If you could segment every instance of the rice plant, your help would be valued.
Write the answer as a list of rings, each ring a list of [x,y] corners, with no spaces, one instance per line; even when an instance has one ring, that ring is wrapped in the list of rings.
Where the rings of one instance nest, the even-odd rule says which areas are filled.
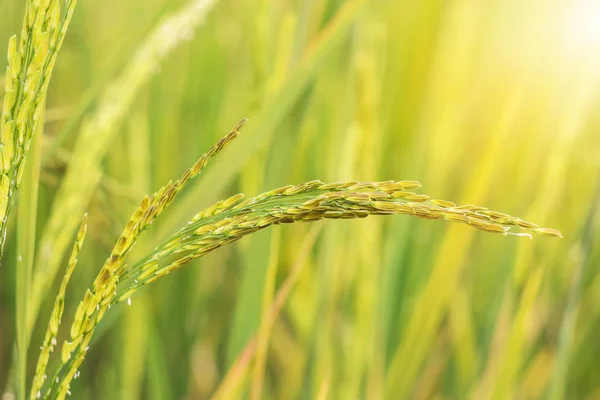
[[[563,102],[564,82],[546,75],[528,93],[521,85],[534,79],[536,67],[506,73],[504,85],[492,79],[502,55],[478,49],[473,32],[487,32],[477,21],[496,15],[485,6],[458,0],[446,9],[429,0],[422,4],[349,1],[258,3],[191,0],[171,11],[154,2],[113,5],[124,16],[104,5],[28,0],[21,35],[9,39],[0,151],[1,299],[10,287],[9,309],[0,303],[0,323],[8,328],[0,336],[0,380],[6,396],[25,398],[294,398],[595,398],[594,368],[577,368],[574,364],[596,365],[582,349],[595,346],[597,271],[590,267],[597,254],[597,171],[574,158],[591,138],[580,133],[594,124],[586,121],[596,98],[587,81],[571,88],[572,103],[554,118],[555,137],[547,143],[542,135],[550,111]],[[131,41],[107,46],[114,58],[82,54],[75,43],[83,38],[102,55],[95,37],[120,37],[117,31],[97,29],[108,22],[131,27]],[[251,113],[211,146],[219,127],[246,112]],[[73,104],[63,121],[46,118],[61,101]],[[481,39],[500,49],[509,38],[496,39],[490,31]],[[87,90],[83,100],[69,99],[71,84]],[[421,184],[417,178],[446,200],[421,193]],[[74,82],[87,75],[99,80],[95,86]],[[524,219],[479,204],[516,210]],[[567,178],[577,173],[588,188],[573,192],[583,183]],[[89,71],[73,70],[90,56]],[[511,0],[502,6],[508,12],[520,4]],[[75,37],[66,34],[72,19]],[[560,226],[562,232],[536,224]]]
[[[503,234],[530,235],[510,232],[511,226],[550,237],[562,237],[559,231],[549,228],[541,228],[536,224],[482,207],[470,205],[458,206],[448,201],[435,199],[408,191],[421,186],[417,181],[360,182],[352,181],[327,184],[317,181],[282,187],[245,200],[241,193],[199,212],[187,225],[154,249],[148,256],[129,267],[125,259],[142,232],[148,229],[189,181],[198,176],[207,164],[209,159],[217,154],[238,135],[245,119],[205,154],[175,182],[169,182],[150,197],[145,196],[130,219],[107,260],[76,310],[70,332],[70,340],[65,340],[61,348],[61,362],[56,372],[52,374],[44,398],[65,398],[70,392],[71,381],[75,378],[88,350],[95,329],[111,306],[123,301],[131,302],[131,297],[140,287],[151,283],[199,257],[271,225],[299,222],[312,222],[324,219],[346,219],[363,218],[373,215],[407,214],[426,219],[438,219],[467,224],[487,232]],[[43,397],[41,390],[45,380],[49,353],[53,352],[64,305],[64,289],[77,260],[77,255],[82,243],[86,225],[84,219],[58,296],[51,317],[38,362],[31,392],[31,399]],[[173,255],[177,258],[165,265],[165,259]]]

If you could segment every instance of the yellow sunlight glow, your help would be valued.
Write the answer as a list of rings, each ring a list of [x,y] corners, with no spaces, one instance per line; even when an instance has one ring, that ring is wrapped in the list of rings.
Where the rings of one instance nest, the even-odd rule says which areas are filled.
[[[565,14],[562,18],[561,36],[568,55],[577,59],[583,58],[588,61],[592,61],[596,62],[600,61],[600,0],[580,0],[575,2],[565,9]]]

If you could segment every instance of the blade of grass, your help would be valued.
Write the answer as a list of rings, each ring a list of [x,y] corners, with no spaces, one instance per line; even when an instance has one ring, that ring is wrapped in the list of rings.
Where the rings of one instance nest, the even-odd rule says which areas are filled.
[[[148,373],[149,399],[154,400],[168,400],[174,398],[168,379],[163,372],[162,366],[167,365],[166,355],[164,353],[164,345],[155,326],[154,317],[150,316],[151,322],[147,325],[150,325],[149,333],[148,360]]]
[[[146,365],[151,363],[144,362],[149,344],[148,337],[150,328],[147,323],[150,314],[146,295],[141,295],[136,300],[135,304],[125,310],[124,314],[121,332],[122,336],[122,343],[121,362],[119,378],[120,379],[119,398],[124,400],[141,398],[144,375],[146,371]]]
[[[147,363],[142,362],[146,357],[148,346],[148,340],[152,326],[144,323],[150,316],[151,311],[147,293],[142,293],[132,306],[126,308],[122,317],[124,319],[121,331],[123,338],[123,348],[121,362],[121,373],[120,398],[124,400],[140,398]],[[128,168],[130,172],[130,184],[134,190],[146,193],[150,191],[150,179],[151,163],[149,129],[146,121],[147,115],[144,111],[136,111],[133,115],[128,126],[128,141],[127,145],[128,155],[125,159],[129,162]],[[155,359],[151,358],[148,363],[153,363]],[[136,247],[137,255],[142,256]]]
[[[326,400],[329,398],[330,386],[330,378],[324,380],[321,384],[316,397],[317,400]]]
[[[478,357],[475,326],[475,321],[473,321],[470,298],[464,287],[461,287],[455,295],[449,311],[449,333],[452,338],[452,345],[457,366],[456,367],[457,372],[456,385],[458,388],[458,393],[466,393],[473,384],[478,372],[479,364],[479,357]]]
[[[17,258],[16,267],[17,273],[16,295],[17,359],[17,399],[22,400],[27,396],[26,388],[27,356],[29,332],[30,328],[27,324],[27,316],[30,305],[29,301],[31,294],[30,290],[33,265],[36,246],[36,234],[39,184],[44,121],[44,112],[42,112],[38,120],[38,128],[33,137],[22,182],[18,209],[17,232]]]
[[[276,278],[279,261],[279,257],[281,238],[281,228],[273,229],[268,265],[266,271],[266,278],[263,292],[261,321],[257,337],[257,348],[252,376],[251,395],[251,400],[258,400],[262,398],[262,391],[264,379],[270,332],[272,328],[272,321],[269,321],[269,310],[271,305],[276,283]]]
[[[458,232],[459,227],[451,226],[448,230],[435,257],[434,266],[425,286],[419,294],[409,318],[402,340],[394,355],[387,372],[385,398],[408,397],[411,392],[414,381],[418,375],[442,318],[451,303],[452,296],[458,285],[461,270],[474,237],[472,232],[463,231]],[[500,157],[501,144],[509,133],[514,122],[516,106],[520,99],[512,97],[503,112],[503,118],[498,122],[487,146],[482,155],[479,168],[472,172],[466,192],[462,197],[479,203],[485,199],[490,186],[490,178],[499,164],[496,160]]]
[[[514,308],[513,299],[510,291],[511,287],[508,284],[503,292],[501,303],[499,310],[493,324],[494,328],[487,351],[488,355],[487,363],[479,375],[479,380],[476,385],[472,388],[471,392],[468,397],[475,399],[484,398],[490,395],[490,389],[491,383],[499,371],[499,364],[507,342],[507,338],[510,327],[512,321],[511,317],[512,309]]]
[[[415,382],[415,390],[413,396],[410,397],[415,400],[426,400],[434,398],[441,380],[441,376],[447,365],[449,357],[448,352],[448,340],[446,331],[442,331],[433,345],[432,357],[426,363],[421,374]]]
[[[569,293],[568,301],[561,325],[560,332],[557,355],[550,392],[550,399],[555,400],[565,398],[568,373],[575,341],[575,329],[581,306],[583,278],[588,271],[584,270],[588,267],[590,254],[593,250],[593,243],[595,243],[595,233],[594,229],[597,225],[600,218],[600,179],[596,187],[595,198],[589,211],[581,238],[580,243],[576,244],[574,249],[575,257],[573,268],[575,272]]]
[[[243,249],[247,259],[243,264],[244,270],[238,290],[238,294],[236,302],[236,308],[234,312],[231,331],[227,348],[227,366],[231,364],[242,350],[247,342],[260,326],[261,302],[261,297],[256,293],[262,293],[264,287],[266,282],[266,272],[269,261],[269,250],[273,239],[272,232],[259,232],[250,239],[250,246]]]
[[[308,257],[322,229],[322,225],[314,225],[305,238],[301,246],[298,254],[288,275],[277,292],[275,299],[269,310],[268,317],[262,321],[262,324],[272,326],[282,309],[299,279],[302,271],[307,262]],[[213,394],[212,400],[224,400],[238,397],[241,386],[249,373],[250,365],[255,356],[258,345],[258,337],[255,336],[249,340],[246,346],[229,369],[227,374]]]
[[[251,363],[254,358],[257,346],[257,341],[255,337],[253,337],[246,346],[228,370],[227,374],[215,392],[211,397],[212,400],[219,400],[236,399],[241,398],[242,385],[247,378]]]
[[[300,6],[298,21],[294,42],[292,47],[292,53],[289,60],[290,68],[300,60],[302,53],[310,39],[319,29],[322,22],[324,10],[326,3],[324,0],[305,0]]]
[[[530,313],[534,310],[533,306],[539,291],[542,281],[544,270],[543,265],[533,271],[530,278],[526,283],[521,300],[511,327],[510,336],[502,354],[504,361],[500,370],[498,378],[490,389],[491,398],[500,400],[514,397],[514,381],[516,378],[516,374],[520,369],[521,355],[524,350],[523,346],[527,333],[527,319],[531,317]]]
[[[547,350],[539,350],[530,362],[528,367],[524,372],[521,382],[519,394],[522,398],[533,399],[538,399],[545,398],[544,395],[547,387],[552,385],[551,381],[552,377],[553,367],[556,363],[553,351]]]

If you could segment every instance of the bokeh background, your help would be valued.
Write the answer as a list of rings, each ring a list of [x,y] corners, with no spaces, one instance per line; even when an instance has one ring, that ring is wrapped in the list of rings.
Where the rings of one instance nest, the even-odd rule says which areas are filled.
[[[87,208],[90,219],[89,234],[67,297],[66,315],[70,315],[98,271],[139,199],[175,178],[242,118],[251,118],[242,137],[215,160],[150,231],[133,256],[137,257],[210,203],[238,192],[254,195],[276,187],[308,181],[415,179],[423,184],[422,192],[451,201],[489,206],[562,231],[564,239],[494,236],[463,226],[399,216],[276,227],[215,252],[148,287],[103,322],[72,391],[76,399],[203,399],[217,394],[223,398],[308,399],[451,399],[600,399],[600,156],[600,3],[593,0],[397,0],[360,2],[335,0],[219,0],[166,58],[153,65],[153,77],[141,86],[114,126],[115,133],[100,166],[103,174]],[[187,3],[180,0],[80,1],[56,67],[47,103],[37,234],[41,236],[84,120],[96,115],[102,94],[126,68],[141,43],[158,24]],[[7,251],[0,273],[0,386],[8,388],[15,331],[14,228],[9,230]],[[22,0],[0,0],[0,54],[5,54],[9,35],[19,32],[24,9]],[[29,367],[31,373],[57,285],[54,281],[33,334]],[[277,318],[269,321],[267,310],[278,292],[286,302]]]

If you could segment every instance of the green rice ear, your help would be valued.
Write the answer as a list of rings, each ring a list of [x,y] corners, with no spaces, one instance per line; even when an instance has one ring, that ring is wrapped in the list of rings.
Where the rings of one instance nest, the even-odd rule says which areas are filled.
[[[50,355],[57,346],[57,336],[64,310],[65,296],[67,286],[71,276],[77,264],[79,254],[84,242],[87,230],[87,214],[85,214],[81,223],[64,276],[63,276],[58,294],[55,300],[50,319],[38,359],[32,384],[30,397],[33,399],[40,397],[42,387],[47,378],[46,373],[47,366]]]
[[[5,93],[0,122],[0,258],[3,252],[5,243],[7,223],[14,197],[20,184],[33,135],[36,130],[39,116],[44,106],[50,80],[58,53],[62,45],[78,0],[66,0],[64,16],[61,20],[60,0],[46,0],[44,1],[28,1],[20,37],[12,36],[9,40],[7,57],[8,63],[5,79]]]

